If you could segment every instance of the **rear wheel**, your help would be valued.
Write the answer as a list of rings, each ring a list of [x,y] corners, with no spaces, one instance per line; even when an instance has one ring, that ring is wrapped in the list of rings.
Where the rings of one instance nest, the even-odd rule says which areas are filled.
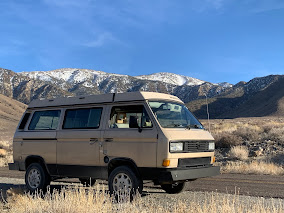
[[[88,186],[93,186],[95,184],[96,180],[97,179],[91,178],[87,179],[89,178],[79,178],[80,182],[85,186],[90,187]]]
[[[37,163],[33,163],[29,165],[26,171],[25,178],[25,182],[28,190],[31,192],[39,191],[40,190],[45,191],[47,186],[50,185],[50,177],[45,169],[46,168],[43,168],[41,164]]]
[[[166,192],[170,194],[174,194],[181,193],[185,188],[185,182],[176,182],[178,183],[168,184],[161,184],[162,189],[166,191]]]
[[[118,202],[124,202],[130,199],[130,201],[132,200],[137,191],[142,194],[143,183],[142,182],[130,168],[126,166],[120,166],[116,168],[111,172],[111,173],[108,181],[110,193],[115,197]]]

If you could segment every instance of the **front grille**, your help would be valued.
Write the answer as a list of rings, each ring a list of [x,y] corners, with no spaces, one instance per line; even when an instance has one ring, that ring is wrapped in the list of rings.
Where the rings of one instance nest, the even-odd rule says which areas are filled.
[[[203,157],[199,158],[182,158],[178,160],[178,167],[203,167],[207,166],[211,164],[211,157]]]
[[[209,146],[209,141],[185,141],[184,144],[184,151],[187,152],[199,152],[210,151],[208,150]]]

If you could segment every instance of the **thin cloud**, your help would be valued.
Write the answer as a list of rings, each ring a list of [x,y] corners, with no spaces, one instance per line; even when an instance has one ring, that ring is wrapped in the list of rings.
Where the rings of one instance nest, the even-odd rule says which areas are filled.
[[[83,44],[84,46],[89,47],[100,47],[110,42],[112,42],[116,40],[110,33],[103,33],[99,35],[98,34],[97,38],[89,42]]]
[[[255,6],[254,7],[251,11],[251,12],[256,13],[268,12],[268,11],[284,9],[284,4],[283,0],[258,0],[253,2]]]
[[[96,34],[95,39],[89,41],[81,44],[83,46],[92,48],[96,48],[101,47],[107,45],[113,44],[117,44],[125,46],[127,46],[127,44],[126,44],[117,38],[112,34],[109,32],[104,32],[99,34],[97,33],[93,33],[95,36]]]
[[[217,10],[221,9],[221,7],[222,9],[225,3],[225,0],[206,0],[206,1],[209,5]]]
[[[94,1],[90,0],[80,0],[82,1],[76,0],[44,0],[44,3],[47,5],[61,7],[73,7],[82,8],[90,6]]]

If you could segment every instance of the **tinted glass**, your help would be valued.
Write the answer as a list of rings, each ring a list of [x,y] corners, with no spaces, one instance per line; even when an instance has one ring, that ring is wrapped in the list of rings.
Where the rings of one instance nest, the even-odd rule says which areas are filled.
[[[53,130],[57,129],[60,115],[60,110],[51,110],[47,111],[36,111],[33,115],[33,117],[29,126],[29,130]]]
[[[102,111],[102,108],[94,108],[92,109],[84,109],[66,110],[65,118],[63,126],[64,129],[73,129],[92,128],[98,128],[100,124],[101,115]]]
[[[19,129],[24,129],[27,122],[29,118],[30,114],[31,113],[26,113],[23,118],[19,126]]]

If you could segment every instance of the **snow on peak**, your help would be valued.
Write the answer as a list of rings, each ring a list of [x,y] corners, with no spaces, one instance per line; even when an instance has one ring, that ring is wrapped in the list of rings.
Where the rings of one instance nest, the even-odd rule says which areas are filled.
[[[160,72],[161,73],[156,73],[148,75],[144,75],[136,76],[134,77],[143,80],[148,80],[159,81],[163,82],[180,86],[185,85],[193,86],[196,85],[200,85],[206,82],[195,78],[185,76],[172,73]]]
[[[98,71],[83,69],[63,68],[65,69],[58,69],[50,71],[41,71],[25,72],[19,73],[31,78],[46,81],[60,80],[70,83],[80,83],[85,81],[91,78],[95,75],[98,75],[104,72]]]
[[[131,77],[132,76],[118,74],[108,73],[101,71],[86,69],[67,68],[58,69],[49,71],[44,71],[22,72],[18,74],[20,74],[36,80],[46,81],[54,83],[58,85],[64,89],[70,85],[81,84],[86,87],[92,87],[96,86],[105,85],[105,82],[118,81],[123,85],[130,84],[134,78],[142,80],[146,80],[162,82],[178,86],[195,86],[200,85],[206,83],[206,82],[198,79],[186,76],[176,74],[172,73],[163,72],[147,75],[143,75]],[[227,83],[222,83],[218,84],[214,84],[223,87],[231,87],[231,85]]]
[[[225,82],[220,82],[222,83],[217,83],[216,85],[226,88],[229,88],[233,86],[232,84]]]

